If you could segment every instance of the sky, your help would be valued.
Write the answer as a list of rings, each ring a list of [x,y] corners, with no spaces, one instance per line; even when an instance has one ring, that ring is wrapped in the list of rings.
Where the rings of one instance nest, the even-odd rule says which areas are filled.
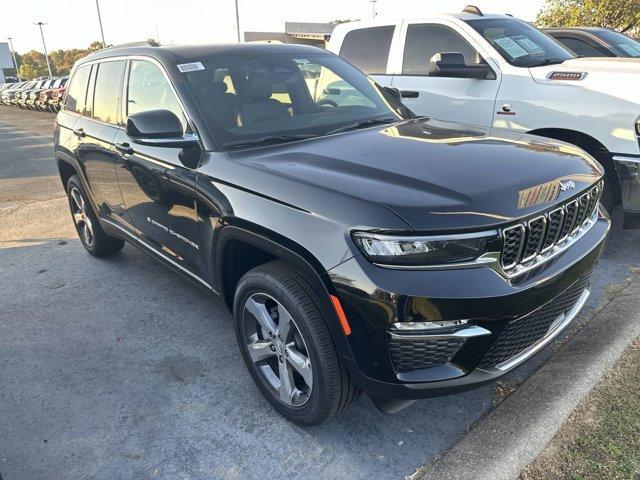
[[[164,44],[226,43],[236,42],[235,1],[229,0],[99,0],[106,43],[115,44],[157,38]],[[100,37],[95,0],[28,0],[17,2],[23,7],[11,9],[11,15],[0,15],[0,42],[5,42],[8,36],[13,37],[14,48],[19,54],[34,49],[43,51],[39,28],[32,24],[37,21],[45,21],[44,32],[48,51],[63,48],[84,48]],[[339,19],[372,19],[372,4],[367,0],[239,0],[241,31],[284,31],[284,21],[323,22]],[[545,0],[376,0],[377,18],[418,17],[432,13],[461,11],[466,4],[473,3],[487,13],[509,13],[525,20],[533,20]]]

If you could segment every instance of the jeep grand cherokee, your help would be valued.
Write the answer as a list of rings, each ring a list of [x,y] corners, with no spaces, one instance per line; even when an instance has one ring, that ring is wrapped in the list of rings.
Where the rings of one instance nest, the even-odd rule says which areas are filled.
[[[604,170],[590,157],[576,147],[526,135],[502,134],[417,118],[400,103],[394,91],[382,88],[344,60],[325,51],[302,45],[248,45],[169,47],[132,46],[106,49],[80,60],[74,67],[55,130],[55,155],[79,238],[88,252],[99,257],[115,253],[130,242],[219,297],[232,311],[240,353],[259,389],[278,412],[296,423],[320,424],[346,408],[363,389],[382,410],[392,411],[416,399],[455,392],[490,382],[532,356],[556,336],[577,315],[589,294],[589,275],[598,261],[610,224],[599,204]]]

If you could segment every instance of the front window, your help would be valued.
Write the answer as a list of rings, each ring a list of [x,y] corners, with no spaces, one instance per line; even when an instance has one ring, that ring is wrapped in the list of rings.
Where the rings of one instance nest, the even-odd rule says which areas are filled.
[[[184,74],[187,83],[216,139],[226,148],[232,148],[263,139],[288,141],[295,139],[324,135],[355,125],[393,122],[402,118],[394,109],[399,107],[390,96],[380,90],[373,81],[339,57],[329,54],[281,54],[218,56],[200,59],[201,68]]]
[[[605,41],[619,55],[625,57],[640,58],[640,43],[627,36],[615,31],[609,30],[601,30],[593,33]]]
[[[493,19],[481,19],[467,20],[467,23],[485,38],[501,55],[504,59],[512,65],[520,67],[534,67],[546,65],[558,64],[575,57],[572,53],[549,36],[520,20],[507,18],[495,18]]]

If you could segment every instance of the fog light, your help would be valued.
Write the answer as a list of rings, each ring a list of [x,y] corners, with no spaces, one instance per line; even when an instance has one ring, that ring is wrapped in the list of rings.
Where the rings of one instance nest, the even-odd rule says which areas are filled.
[[[392,325],[392,329],[402,331],[436,330],[450,328],[467,325],[470,320],[453,320],[451,321],[443,321],[421,322],[397,322]]]

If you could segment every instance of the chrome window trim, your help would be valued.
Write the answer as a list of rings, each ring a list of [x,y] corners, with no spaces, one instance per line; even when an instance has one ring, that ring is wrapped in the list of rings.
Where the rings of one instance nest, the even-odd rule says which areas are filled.
[[[174,85],[164,67],[158,60],[150,56],[142,55],[116,55],[118,56],[106,57],[85,62],[76,66],[70,76],[74,75],[76,70],[84,66],[90,66],[104,62],[110,61],[123,60],[127,61],[134,60],[149,61],[154,64],[159,68],[169,85],[173,94],[178,102],[184,114],[188,124],[194,133],[200,139],[199,133],[194,123],[191,118],[186,112],[185,106],[177,92]],[[102,122],[75,112],[69,112],[65,107],[64,112],[70,114],[106,125],[124,130],[124,126],[116,124]],[[128,74],[129,66],[127,63],[125,74]],[[66,100],[67,90],[64,95],[63,104]],[[123,83],[124,90],[127,90],[127,84]],[[204,149],[201,141],[199,140],[202,149]],[[123,80],[128,83],[128,77]]]

